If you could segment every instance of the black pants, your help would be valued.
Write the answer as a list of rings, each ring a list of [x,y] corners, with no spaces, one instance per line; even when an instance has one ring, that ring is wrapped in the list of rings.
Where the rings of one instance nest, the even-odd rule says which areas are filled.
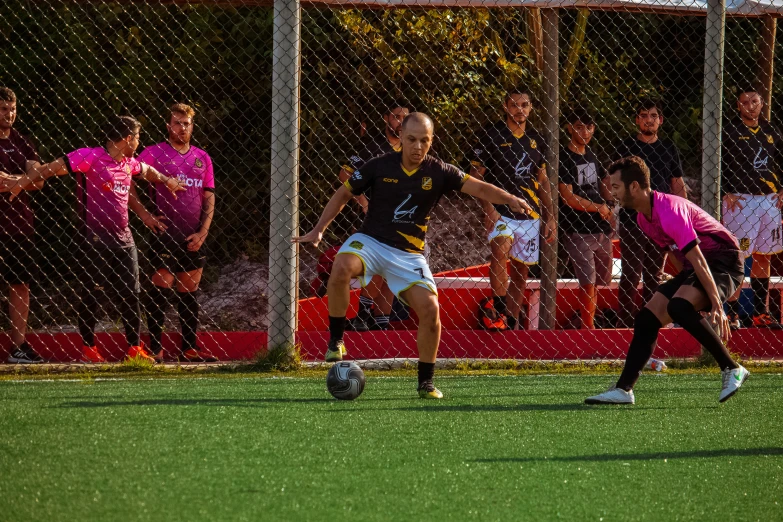
[[[618,315],[619,322],[618,327],[632,327],[634,319],[641,307],[651,299],[661,281],[666,254],[650,239],[644,234],[636,223],[634,214],[633,218],[621,216],[619,231],[621,250],[621,259],[622,267],[618,295],[619,310]],[[637,302],[639,281],[643,281],[643,289],[641,302]]]
[[[77,259],[79,264],[78,274],[79,280],[77,311],[79,330],[85,346],[95,346],[94,331],[99,316],[103,315],[103,307],[105,303],[110,302],[115,305],[120,314],[129,346],[136,346],[140,344],[141,323],[139,305],[139,274],[138,251],[135,245],[120,247],[110,247],[103,245],[88,244],[81,246]]]

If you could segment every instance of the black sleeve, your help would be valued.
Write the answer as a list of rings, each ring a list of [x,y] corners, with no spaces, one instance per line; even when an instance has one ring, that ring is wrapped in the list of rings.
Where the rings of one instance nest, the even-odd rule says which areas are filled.
[[[361,165],[361,168],[354,171],[349,179],[344,182],[344,186],[350,190],[352,194],[357,195],[362,194],[371,188],[380,162],[380,158],[375,158]]]
[[[442,163],[441,166],[444,179],[444,184],[443,193],[445,194],[449,192],[461,190],[462,187],[470,176],[466,173],[462,171],[452,164]]]
[[[559,156],[559,167],[558,171],[559,179],[559,183],[567,185],[574,185],[576,181],[573,171],[569,166],[568,156],[562,148]]]
[[[683,171],[681,159],[678,149],[675,144],[672,143],[670,149],[670,170],[672,178],[683,178]]]

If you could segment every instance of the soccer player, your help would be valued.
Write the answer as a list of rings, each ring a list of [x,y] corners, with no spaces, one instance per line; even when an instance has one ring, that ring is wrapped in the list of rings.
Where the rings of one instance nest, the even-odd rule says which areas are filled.
[[[621,206],[637,212],[637,222],[642,232],[661,248],[670,249],[682,269],[675,277],[660,285],[652,298],[636,316],[633,337],[622,373],[615,386],[603,393],[586,399],[586,404],[634,404],[633,388],[643,368],[652,354],[660,328],[672,322],[678,323],[712,354],[722,371],[722,387],[718,401],[724,402],[734,395],[749,375],[747,370],[733,361],[724,343],[730,338],[728,319],[723,310],[723,304],[743,282],[743,261],[736,238],[717,221],[697,206],[686,199],[652,190],[649,169],[641,158],[633,156],[616,161],[609,168],[612,193]]]
[[[101,363],[106,361],[95,345],[94,330],[97,320],[95,313],[104,294],[113,294],[121,315],[129,348],[127,357],[154,360],[140,342],[139,283],[138,252],[129,226],[128,201],[132,178],[138,176],[151,182],[163,184],[173,193],[185,190],[184,183],[176,178],[165,176],[152,167],[138,161],[133,156],[139,144],[141,124],[130,116],[116,116],[111,119],[104,130],[106,146],[78,149],[52,162],[30,169],[11,190],[12,198],[35,183],[56,176],[74,174],[77,182],[77,213],[80,219],[79,258],[80,269],[77,311],[79,330],[83,341],[82,360],[89,363]]]
[[[158,360],[162,360],[161,338],[166,314],[176,289],[179,317],[182,333],[181,360],[192,362],[215,362],[217,358],[197,346],[199,307],[196,295],[206,261],[206,249],[204,245],[213,219],[215,204],[213,164],[208,153],[190,144],[194,125],[195,110],[186,104],[175,104],[169,108],[168,141],[145,148],[138,158],[143,163],[151,166],[166,175],[180,180],[187,189],[175,196],[161,185],[150,185],[150,197],[154,204],[155,210],[151,215],[132,193],[130,206],[157,232],[151,243],[151,261],[155,272],[152,277],[153,287],[148,294],[147,319],[150,336],[150,350]],[[163,226],[155,226],[155,217]]]
[[[767,304],[771,261],[771,255],[783,251],[781,219],[781,207],[783,203],[783,192],[781,188],[781,166],[780,149],[781,137],[780,132],[760,116],[764,103],[758,92],[751,86],[740,93],[737,104],[738,117],[724,129],[722,140],[722,168],[723,220],[726,227],[738,238],[741,249],[746,257],[752,255],[751,286],[754,297],[752,319],[753,327],[779,329],[783,328],[768,312]],[[738,306],[736,298],[728,303],[729,315],[733,327],[740,327]]]
[[[660,282],[666,257],[666,253],[659,250],[639,229],[636,223],[634,211],[621,208],[619,214],[619,232],[621,251],[621,264],[622,268],[618,294],[619,308],[618,319],[621,327],[630,326],[639,309],[636,301],[639,282],[643,281],[642,303],[648,302]],[[679,152],[674,143],[658,136],[659,132],[664,120],[660,102],[644,98],[638,105],[635,120],[639,133],[626,139],[616,147],[614,159],[637,156],[644,160],[651,172],[651,188],[656,191],[687,197]]]
[[[400,132],[402,121],[410,112],[409,104],[401,100],[396,100],[388,105],[383,116],[384,126],[384,132],[377,134],[369,134],[363,137],[358,148],[342,166],[338,176],[341,183],[347,181],[354,172],[370,159],[391,152],[397,152],[401,151]],[[384,330],[388,329],[393,300],[393,295],[388,287],[379,276],[372,281],[360,291],[358,315],[348,323],[347,329],[355,331]],[[355,213],[354,209],[350,209],[349,218],[355,223],[361,223],[368,209],[368,199],[372,194],[368,193],[356,196],[354,199],[362,209],[362,213]]]
[[[567,117],[567,131],[571,138],[566,147],[562,147],[559,156],[560,228],[566,234],[563,241],[573,265],[580,287],[580,309],[582,328],[593,329],[597,300],[596,286],[609,285],[611,278],[613,244],[610,237],[612,230],[613,213],[607,202],[612,200],[606,172],[589,146],[595,131],[594,119],[583,109],[574,109]]]
[[[488,238],[491,247],[490,276],[494,307],[501,317],[506,317],[508,328],[513,330],[517,324],[525,289],[529,265],[537,265],[539,258],[539,239],[542,234],[547,244],[557,239],[553,214],[550,184],[546,173],[545,140],[527,122],[534,105],[528,90],[521,88],[509,92],[506,96],[503,105],[506,120],[490,126],[479,133],[474,150],[474,158],[471,162],[471,175],[504,189],[515,196],[524,199],[533,211],[526,213],[516,213],[507,205],[501,203],[493,205],[485,199],[482,203],[487,229],[491,229]],[[510,285],[508,281],[507,263],[511,258]]]
[[[419,355],[418,372],[418,393],[421,398],[438,399],[444,395],[433,385],[434,370],[441,330],[436,285],[423,254],[427,227],[431,212],[442,196],[456,190],[499,204],[505,204],[515,213],[522,214],[531,210],[527,203],[501,189],[472,178],[458,169],[427,154],[433,139],[434,124],[429,117],[421,113],[412,113],[403,120],[401,132],[402,150],[377,157],[369,161],[335,192],[312,231],[302,236],[292,238],[294,242],[319,244],[326,228],[352,197],[372,189],[367,216],[360,231],[347,240],[336,257],[328,284],[330,338],[325,357],[326,361],[340,361],[346,353],[343,337],[349,300],[351,279],[357,276],[364,286],[377,274],[384,278],[395,295],[415,311],[419,321],[417,343]]]
[[[8,363],[19,364],[38,363],[44,361],[33,349],[26,340],[27,321],[29,310],[30,284],[34,278],[31,269],[36,266],[32,256],[35,250],[33,213],[29,205],[29,199],[26,193],[11,202],[7,192],[28,169],[38,166],[40,159],[33,142],[13,128],[17,113],[17,99],[15,94],[10,88],[0,87],[0,172],[4,173],[0,185],[0,272],[10,287],[8,301],[11,328],[10,335],[13,346],[7,359]],[[44,182],[29,186],[29,190],[39,190]]]

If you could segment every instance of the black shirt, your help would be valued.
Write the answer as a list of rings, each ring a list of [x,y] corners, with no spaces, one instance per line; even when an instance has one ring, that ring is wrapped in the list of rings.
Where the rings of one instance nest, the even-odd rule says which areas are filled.
[[[780,133],[766,121],[760,120],[758,127],[750,128],[741,120],[736,120],[725,127],[722,136],[722,193],[739,194],[762,195],[774,193],[781,189],[780,176],[780,153],[778,148],[781,138]]]
[[[520,220],[539,219],[541,210],[537,191],[539,187],[538,178],[538,171],[546,166],[546,143],[542,136],[528,125],[524,134],[518,137],[513,134],[505,122],[499,122],[481,131],[473,150],[474,158],[470,163],[477,167],[483,167],[487,169],[484,175],[484,181],[500,187],[515,196],[524,199],[533,210],[530,214],[521,214],[513,212],[507,205],[495,205],[495,209],[504,217]]]
[[[360,140],[355,151],[348,159],[343,162],[342,167],[347,173],[352,174],[364,164],[371,159],[392,152],[398,152],[401,150],[400,146],[393,148],[385,134],[370,135],[368,134]]]
[[[413,172],[407,172],[402,168],[402,154],[394,152],[370,160],[352,174],[350,179],[345,182],[345,186],[355,195],[361,194],[372,188],[374,196],[370,201],[367,215],[359,231],[372,237],[380,242],[401,250],[416,253],[423,253],[430,213],[442,196],[452,191],[460,190],[469,176],[454,166],[427,155],[418,169]]]
[[[598,204],[604,204],[606,200],[601,196],[600,185],[607,174],[592,151],[588,147],[583,155],[573,152],[567,146],[560,149],[559,162],[559,183],[571,186],[573,194]],[[611,233],[611,227],[609,222],[601,218],[600,213],[574,209],[560,199],[560,217],[559,224],[562,230],[567,233],[590,234]]]
[[[11,202],[9,198],[9,193],[0,193],[0,234],[11,236],[33,235],[34,231],[33,213],[29,205],[29,197],[26,190]],[[41,162],[33,142],[12,128],[9,137],[5,139],[0,139],[0,170],[12,175],[20,175],[25,174],[27,161]]]
[[[631,136],[624,140],[616,147],[614,160],[629,156],[637,156],[644,160],[650,170],[651,182],[651,189],[663,193],[671,194],[671,179],[676,178],[682,178],[683,172],[679,151],[673,142],[660,138],[651,144],[641,141],[635,136]],[[619,213],[621,221],[626,224],[632,221],[635,225],[636,211],[621,208]]]

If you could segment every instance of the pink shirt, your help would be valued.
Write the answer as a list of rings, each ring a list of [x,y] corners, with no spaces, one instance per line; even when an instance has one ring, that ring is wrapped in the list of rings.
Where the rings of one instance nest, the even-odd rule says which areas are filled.
[[[720,223],[702,209],[688,200],[678,196],[651,191],[652,212],[650,221],[641,212],[637,214],[637,222],[643,232],[662,248],[670,248],[685,267],[691,267],[684,255],[698,244],[706,259],[721,253],[734,250],[739,251],[739,245],[735,237]]]
[[[103,147],[78,149],[66,155],[67,167],[77,180],[77,206],[83,235],[89,241],[95,243],[104,243],[110,246],[127,246],[135,243],[129,226],[128,207],[129,193],[132,177],[141,173],[141,163],[134,158],[125,158],[120,161],[113,159]]]
[[[182,241],[188,236],[196,232],[201,226],[202,208],[204,196],[207,191],[215,191],[213,166],[210,156],[203,150],[193,146],[184,154],[179,153],[167,141],[146,148],[139,156],[139,160],[152,166],[167,176],[179,178],[187,189],[177,193],[176,200],[165,186],[158,184],[150,187],[150,192],[158,213],[166,217],[167,230],[166,234],[176,241]]]

